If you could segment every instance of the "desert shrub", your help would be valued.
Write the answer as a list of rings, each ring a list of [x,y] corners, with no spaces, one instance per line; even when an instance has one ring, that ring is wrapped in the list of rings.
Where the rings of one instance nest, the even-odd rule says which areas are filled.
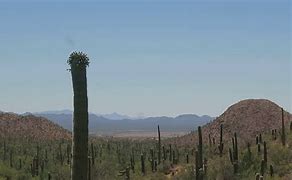
[[[223,157],[222,158],[216,157],[216,160],[211,160],[210,159],[207,173],[208,179],[225,180],[233,179],[237,178],[233,175],[233,167],[230,162],[227,158]]]

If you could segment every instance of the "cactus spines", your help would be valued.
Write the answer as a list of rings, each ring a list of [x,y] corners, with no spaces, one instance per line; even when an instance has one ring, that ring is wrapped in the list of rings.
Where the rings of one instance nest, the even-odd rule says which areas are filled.
[[[161,162],[161,142],[160,129],[159,124],[158,127],[158,164],[162,163]]]
[[[281,108],[281,112],[282,116],[281,115],[282,119],[282,134],[281,135],[282,145],[285,146],[286,142],[285,127],[284,116],[284,112],[283,108]]]
[[[220,157],[222,157],[224,145],[223,142],[223,124],[221,124],[220,127],[220,142],[219,147]]]
[[[89,64],[89,59],[85,53],[79,52],[72,52],[67,62],[70,66],[70,72],[71,70],[73,88],[74,96],[74,102],[73,125],[73,136],[72,140],[73,142],[72,149],[73,159],[71,171],[71,180],[78,180],[82,179],[86,180],[88,172],[88,107],[87,88],[87,84],[86,69]]]

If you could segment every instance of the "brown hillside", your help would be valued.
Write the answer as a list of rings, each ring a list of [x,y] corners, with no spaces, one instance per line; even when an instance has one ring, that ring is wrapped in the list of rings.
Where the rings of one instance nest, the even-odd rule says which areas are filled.
[[[0,138],[6,137],[13,138],[32,138],[35,140],[43,140],[47,139],[51,140],[58,139],[68,139],[72,138],[70,132],[57,125],[46,119],[41,117],[37,117],[32,115],[25,116],[21,116],[16,114],[10,113],[4,113],[0,112]]]
[[[203,137],[205,142],[208,142],[208,136],[210,133],[211,137],[216,139],[216,145],[219,140],[220,132],[220,125],[223,124],[223,134],[224,140],[230,140],[234,132],[237,132],[239,138],[246,142],[253,140],[260,133],[271,131],[273,129],[281,129],[281,107],[271,101],[263,99],[247,99],[239,102],[229,107],[222,115],[217,118],[212,122],[202,127]],[[197,132],[195,132],[182,137],[178,141],[183,143],[194,144],[196,140],[197,136]],[[285,111],[284,115],[284,119],[288,127],[288,122],[290,122],[291,114]]]

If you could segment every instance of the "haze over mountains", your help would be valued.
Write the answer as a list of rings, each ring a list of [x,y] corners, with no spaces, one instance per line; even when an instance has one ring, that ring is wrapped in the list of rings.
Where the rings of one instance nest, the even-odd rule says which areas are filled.
[[[91,134],[110,135],[122,132],[156,132],[158,123],[162,132],[189,132],[197,129],[197,126],[202,126],[205,141],[209,134],[216,139],[218,139],[220,125],[223,124],[224,130],[224,136],[226,140],[230,139],[233,133],[237,132],[239,137],[245,140],[248,140],[260,133],[266,132],[272,129],[278,129],[281,125],[281,110],[280,106],[271,101],[263,99],[249,99],[238,102],[231,106],[221,115],[215,119],[209,116],[199,116],[192,114],[186,114],[175,117],[150,117],[142,119],[133,120],[129,119],[117,120],[111,120],[104,117],[93,114],[89,114],[89,130]],[[20,115],[12,113],[0,113],[0,135],[11,134],[11,136],[33,136],[38,137],[42,130],[53,138],[62,137],[67,137],[72,128],[72,112],[67,111],[62,114],[54,111],[51,111],[46,114],[35,114],[27,113]],[[193,144],[196,138],[196,134],[191,133],[183,137],[181,142]],[[290,122],[292,116],[289,112],[285,112],[284,117],[286,123]]]
[[[131,131],[155,131],[158,124],[161,126],[161,131],[176,132],[188,132],[200,125],[202,125],[212,121],[212,117],[206,115],[202,116],[198,116],[193,114],[188,114],[180,115],[174,118],[165,116],[159,117],[150,117],[138,119],[131,118],[131,120],[129,116],[120,115],[116,113],[110,114],[112,115],[103,116],[90,113],[89,116],[89,129],[90,133],[106,134],[110,134],[114,132]],[[64,128],[70,130],[72,129],[72,112],[67,110],[62,113],[58,111],[51,111],[39,113],[33,113],[38,116],[44,117],[58,124]],[[112,119],[115,117],[115,120]]]
[[[142,116],[133,116],[123,115],[116,112],[112,112],[114,113],[106,114],[96,114],[98,116],[101,116],[107,119],[111,120],[115,120],[132,119],[142,119],[146,117]],[[58,115],[62,114],[66,114],[66,115],[74,113],[72,112],[74,111],[67,109],[63,110],[61,110],[49,111],[38,112],[32,113],[33,114],[37,115],[52,114],[58,114]],[[91,114],[95,114],[95,113],[89,113]],[[27,114],[32,114],[30,113]]]

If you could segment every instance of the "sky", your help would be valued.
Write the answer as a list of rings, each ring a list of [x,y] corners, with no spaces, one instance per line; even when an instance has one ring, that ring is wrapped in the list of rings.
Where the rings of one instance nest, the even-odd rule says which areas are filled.
[[[125,1],[121,0],[99,1],[19,1],[15,0],[11,1],[0,0],[0,110],[14,112],[33,112],[51,110],[72,109],[72,89],[71,78],[66,61],[72,51],[82,51],[88,54],[91,63],[88,69],[88,87],[89,111],[97,113],[109,113],[116,112],[133,116],[139,115],[150,116],[175,116],[179,114],[192,113],[203,115],[219,116],[229,106],[243,99],[254,98],[270,99],[291,112],[292,108],[291,17],[291,2],[283,0],[233,0],[209,0],[205,1],[161,0],[154,1],[150,0]]]

